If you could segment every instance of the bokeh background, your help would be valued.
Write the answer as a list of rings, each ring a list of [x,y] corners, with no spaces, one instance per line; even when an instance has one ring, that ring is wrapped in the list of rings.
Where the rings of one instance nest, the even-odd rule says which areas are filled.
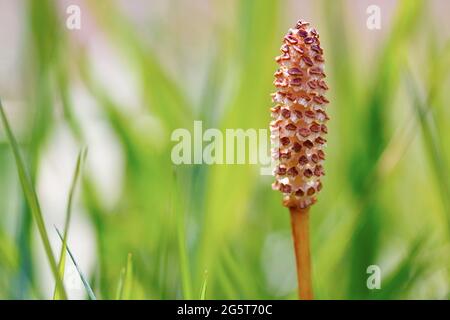
[[[210,0],[98,1],[0,0],[0,96],[37,194],[56,260],[62,244],[53,226],[63,229],[71,183],[80,149],[89,148],[75,191],[67,243],[97,298],[168,299],[200,298],[215,299],[296,299],[295,269],[287,210],[281,206],[281,194],[271,190],[272,177],[260,176],[258,165],[172,165],[170,132],[179,127],[191,129],[195,120],[203,120],[203,128],[268,128],[275,57],[285,32],[301,18],[313,22],[320,33],[327,66],[330,123],[324,187],[312,212],[312,244],[314,288],[318,299],[448,299],[450,295],[450,108],[450,37],[450,2],[443,0],[366,1]],[[55,283],[32,214],[19,182],[16,164],[2,124],[0,128],[0,299],[52,299]],[[87,299],[86,291],[72,262],[67,257],[64,283],[70,299]],[[81,7],[81,30],[68,30],[66,8],[73,3]],[[367,29],[367,6],[374,4],[381,8],[381,30]],[[381,267],[381,290],[369,290],[366,285],[368,265]]]

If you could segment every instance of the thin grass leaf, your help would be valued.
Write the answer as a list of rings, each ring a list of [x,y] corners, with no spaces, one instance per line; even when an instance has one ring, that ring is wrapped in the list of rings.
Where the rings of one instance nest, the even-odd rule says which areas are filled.
[[[184,202],[180,196],[182,194],[180,186],[185,182],[180,177],[180,171],[174,169],[173,176],[174,191],[172,194],[172,206],[170,210],[176,221],[176,229],[177,243],[178,255],[182,288],[183,298],[188,300],[193,299],[194,295],[192,287],[192,283],[188,250],[187,249],[186,238],[185,211],[180,203]]]
[[[58,264],[58,268],[60,275],[61,279],[64,279],[65,265],[66,251],[68,232],[71,218],[73,199],[76,187],[78,182],[81,169],[83,163],[87,153],[87,149],[83,148],[78,155],[76,166],[71,185],[69,193],[68,202],[66,212],[66,217],[64,227],[64,233],[62,247],[61,245],[60,258]],[[56,284],[55,286],[53,299],[58,301],[61,297],[60,288]]]
[[[5,113],[3,107],[1,100],[0,101],[0,114],[6,133],[9,142],[12,149],[18,172],[20,183],[29,207],[36,222],[41,239],[43,243],[44,247],[51,270],[57,284],[61,288],[60,292],[63,299],[67,299],[67,295],[61,278],[59,275],[58,269],[55,258],[53,254],[42,214],[37,196],[31,181],[28,175],[23,161],[20,154],[18,145],[11,129]]]
[[[184,220],[182,217],[178,217],[177,222],[178,247],[180,263],[181,276],[184,300],[185,299],[189,300],[193,298],[191,280],[190,272],[189,267],[188,254],[186,246],[185,235],[185,229]]]
[[[204,280],[201,288],[200,295],[200,300],[206,300],[206,294],[208,278],[208,273],[206,269],[204,275]]]
[[[133,270],[132,255],[133,254],[129,253],[127,259],[127,264],[125,268],[122,268],[116,293],[116,300],[127,300],[131,299],[132,288],[133,278]]]
[[[126,272],[126,268],[122,268],[121,271],[120,275],[117,289],[116,294],[115,300],[121,300],[123,296],[123,292],[124,282]]]
[[[450,234],[450,187],[449,182],[450,174],[450,170],[446,162],[442,153],[443,147],[442,141],[436,131],[436,121],[434,113],[428,111],[432,110],[433,96],[429,92],[425,97],[421,96],[421,92],[420,88],[413,78],[409,70],[406,74],[406,81],[409,92],[413,99],[413,103],[420,125],[425,146],[428,152],[430,160],[441,195],[443,205],[446,212],[447,226],[448,233]]]
[[[71,251],[68,245],[66,247],[67,252],[68,252],[71,259],[77,270],[90,299],[92,300],[96,300],[96,297],[86,278],[82,272]],[[54,226],[62,242],[65,240],[56,226]]]
[[[130,253],[129,252],[127,260],[127,264],[124,277],[123,288],[123,293],[122,298],[123,300],[127,300],[131,299],[132,288],[133,278],[133,269],[132,254]]]

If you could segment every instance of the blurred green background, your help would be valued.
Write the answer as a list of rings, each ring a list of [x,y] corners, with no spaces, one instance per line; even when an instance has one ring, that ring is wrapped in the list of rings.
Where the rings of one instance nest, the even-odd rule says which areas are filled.
[[[450,23],[446,16],[450,8],[448,1],[344,1],[208,0],[100,1],[0,0],[0,98],[21,152],[31,185],[35,188],[56,262],[60,258],[61,242],[53,226],[63,231],[68,211],[71,215],[67,243],[97,298],[164,299],[296,299],[295,269],[287,210],[281,206],[281,194],[271,190],[272,176],[260,176],[258,165],[172,165],[170,133],[180,127],[192,130],[194,120],[203,120],[203,128],[268,128],[275,57],[284,35],[300,18],[310,21],[318,28],[325,53],[330,117],[324,187],[311,214],[314,289],[317,299],[448,299],[450,295],[450,111],[447,103],[450,99]],[[52,299],[55,283],[34,217],[37,208],[23,190],[3,122],[0,126],[0,299]],[[71,260],[66,256],[64,284],[69,298],[77,299],[89,297]],[[81,30],[68,30],[66,8],[73,3],[81,7]],[[381,30],[370,30],[366,25],[368,6],[374,4],[381,8]],[[369,290],[366,284],[370,264],[381,267],[381,290]],[[70,192],[79,152],[84,147],[89,148],[74,192]],[[69,195],[73,196],[71,210],[67,210]]]

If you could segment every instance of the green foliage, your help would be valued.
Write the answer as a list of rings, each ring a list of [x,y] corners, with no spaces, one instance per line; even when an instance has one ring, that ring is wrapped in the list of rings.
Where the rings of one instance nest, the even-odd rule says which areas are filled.
[[[62,282],[66,250],[76,265],[89,298],[114,299],[292,299],[296,297],[295,276],[288,212],[281,205],[281,195],[270,189],[271,177],[260,176],[257,165],[173,165],[171,161],[171,131],[180,127],[192,130],[193,120],[202,120],[204,128],[267,128],[275,58],[285,31],[301,17],[291,13],[291,2],[272,0],[244,0],[233,2],[213,2],[208,9],[216,16],[227,15],[225,21],[213,24],[181,11],[182,2],[176,1],[165,19],[143,24],[135,21],[115,2],[90,1],[83,9],[95,23],[94,40],[98,36],[123,65],[121,70],[131,74],[136,103],[120,99],[96,66],[90,50],[79,43],[74,32],[65,32],[56,1],[30,1],[26,5],[27,62],[24,66],[26,112],[21,114],[26,127],[17,144],[2,107],[1,112],[6,139],[0,145],[0,298],[44,298],[42,279],[36,278],[37,263],[32,245],[33,216],[55,279],[55,298],[65,298]],[[318,203],[312,208],[311,225],[314,287],[318,299],[362,299],[449,298],[448,284],[450,279],[450,262],[446,253],[450,244],[450,169],[449,98],[450,42],[432,28],[440,29],[439,20],[430,26],[431,13],[429,1],[399,1],[390,24],[385,24],[375,52],[367,53],[364,46],[377,31],[366,30],[364,23],[358,28],[346,1],[322,1],[311,8],[319,19],[312,21],[320,33],[326,59],[331,117],[324,184]],[[35,188],[48,138],[57,133],[56,126],[64,126],[80,146],[92,146],[92,134],[79,111],[85,107],[76,96],[81,92],[89,97],[99,124],[112,136],[123,160],[118,197],[106,201],[93,169],[80,174],[83,152],[79,156],[68,197],[64,230],[61,235],[62,248],[59,263],[54,260]],[[84,276],[67,246],[74,192],[78,180],[81,197],[80,205],[92,227],[95,238],[96,267]],[[178,14],[211,33],[205,53],[195,36],[176,22]],[[380,265],[382,273],[381,290],[369,290],[366,285],[368,265]],[[189,54],[179,50],[184,44],[199,57],[201,69],[188,72]],[[19,226],[12,231],[7,222],[12,219]],[[28,157],[20,157],[19,144]],[[18,198],[19,206],[13,206],[11,198]],[[11,172],[14,167],[19,174],[19,180]],[[15,187],[19,181],[22,191]]]

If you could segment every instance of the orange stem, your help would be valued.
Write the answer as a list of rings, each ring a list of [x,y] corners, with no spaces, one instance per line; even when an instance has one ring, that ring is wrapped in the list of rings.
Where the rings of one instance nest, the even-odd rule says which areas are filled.
[[[297,273],[299,299],[304,300],[313,300],[313,294],[311,276],[311,260],[310,253],[309,230],[309,208],[304,209],[290,208],[292,232],[295,252]]]

